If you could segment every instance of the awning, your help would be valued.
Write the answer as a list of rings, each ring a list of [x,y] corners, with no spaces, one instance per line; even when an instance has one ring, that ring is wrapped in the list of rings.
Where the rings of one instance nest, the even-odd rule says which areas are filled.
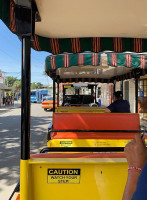
[[[113,67],[120,66],[124,66],[130,68],[134,68],[147,69],[147,53],[146,55],[142,55],[136,54],[132,55],[128,53],[126,54],[109,53],[107,55],[108,60],[107,58],[108,64],[110,66],[115,66]]]
[[[108,53],[106,55],[98,53],[82,53],[78,54],[67,54],[48,56],[46,59],[45,70],[46,72],[51,78],[54,77],[58,78],[60,81],[65,82],[76,82],[80,81],[85,82],[85,81],[90,82],[112,82],[115,80],[119,81],[122,80],[134,78],[138,77],[145,74],[147,70],[147,56],[145,55],[139,55]]]
[[[82,0],[75,1],[71,0],[63,0],[62,3],[57,0],[35,0],[41,20],[41,21],[35,23],[35,37],[31,47],[38,51],[46,51],[55,54],[60,54],[65,52],[72,53],[78,53],[86,51],[96,52],[100,52],[108,50],[116,52],[125,52],[127,51],[140,53],[141,52],[147,52],[147,28],[146,24],[147,14],[146,10],[147,6],[147,1],[142,1],[134,0],[133,4],[128,2],[127,0],[122,1],[114,0],[107,1],[107,2],[99,0],[88,1]],[[15,9],[17,0],[1,0],[0,11],[0,17],[13,33],[17,34],[18,25],[21,24],[19,20],[16,20],[16,13]],[[24,1],[19,1],[21,5]],[[23,13],[21,13],[21,17],[23,17]],[[27,0],[24,2],[31,2]]]
[[[55,70],[59,68],[67,68],[75,66],[80,66],[78,67],[87,66],[100,66],[100,63],[104,68],[104,65],[116,67],[118,66],[122,66],[128,68],[134,68],[147,69],[147,54],[141,55],[137,54],[123,53],[125,54],[111,53],[106,53],[104,57],[103,55],[105,54],[99,53],[83,53],[73,54],[69,54],[65,53],[67,54],[55,55],[49,56],[46,58],[45,65],[45,70],[46,72]]]
[[[8,91],[12,90],[12,89],[5,85],[6,84],[0,83],[0,90],[4,90]]]
[[[89,66],[87,65],[95,66],[99,66],[100,64],[100,55],[102,54],[96,53],[80,53],[76,54],[65,54],[53,56],[49,56],[47,57],[45,63],[46,63],[46,67],[45,72],[55,70],[59,68],[66,68],[74,66]]]

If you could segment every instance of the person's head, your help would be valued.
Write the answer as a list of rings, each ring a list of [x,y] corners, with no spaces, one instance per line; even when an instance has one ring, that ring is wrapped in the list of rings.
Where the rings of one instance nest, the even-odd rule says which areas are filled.
[[[123,93],[120,91],[116,91],[118,92],[114,92],[114,100],[118,100],[123,99]]]

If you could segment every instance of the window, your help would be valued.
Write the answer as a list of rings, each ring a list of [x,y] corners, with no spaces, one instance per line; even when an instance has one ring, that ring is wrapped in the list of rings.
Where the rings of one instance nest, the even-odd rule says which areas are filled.
[[[147,97],[147,79],[142,79],[144,80],[140,80],[138,86],[138,96],[141,97]]]
[[[53,100],[53,97],[49,97],[45,100]]]
[[[98,87],[98,98],[100,98],[101,94],[101,87]]]
[[[31,96],[35,96],[36,94],[35,90],[34,92],[31,92]]]

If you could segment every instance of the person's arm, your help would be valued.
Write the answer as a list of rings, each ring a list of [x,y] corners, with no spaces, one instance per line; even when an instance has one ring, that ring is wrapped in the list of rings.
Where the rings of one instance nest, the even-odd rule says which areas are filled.
[[[131,200],[132,197],[134,192],[135,192],[137,183],[140,173],[136,170],[130,170],[128,173],[127,184],[126,182],[125,190],[123,196],[123,200]]]
[[[145,163],[147,159],[146,149],[145,142],[143,138],[141,138],[140,134],[137,134],[135,137],[135,139],[133,141],[126,145],[125,150],[125,152],[129,167],[135,167],[143,169]],[[140,171],[138,170],[133,169],[128,171],[128,176],[126,185],[123,197],[123,200],[131,200],[134,192],[135,192],[137,183],[140,173]]]
[[[147,160],[140,175],[137,183],[136,191],[135,191],[131,200],[139,200],[137,199],[142,200],[147,200],[147,187],[146,189],[147,185]]]
[[[112,113],[110,112],[112,111],[107,108],[105,108],[105,113]]]
[[[105,109],[105,113],[110,113],[114,111],[115,109],[115,103],[114,102],[112,103],[107,107]]]

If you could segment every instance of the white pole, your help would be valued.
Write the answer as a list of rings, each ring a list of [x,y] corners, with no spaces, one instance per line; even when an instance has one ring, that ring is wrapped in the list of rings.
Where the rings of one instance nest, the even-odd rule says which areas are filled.
[[[2,91],[0,89],[0,108],[1,106],[2,97],[1,99],[2,94]]]

